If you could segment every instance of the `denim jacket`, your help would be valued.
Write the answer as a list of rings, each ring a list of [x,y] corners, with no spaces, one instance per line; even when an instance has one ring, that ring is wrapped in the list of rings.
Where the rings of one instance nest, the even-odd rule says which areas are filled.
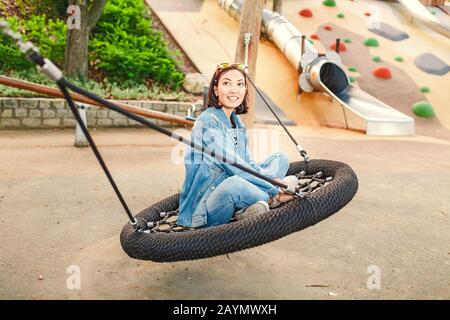
[[[247,130],[236,114],[232,111],[231,118],[236,125],[236,129],[232,128],[231,124],[222,108],[208,107],[197,119],[191,133],[191,141],[214,152],[217,156],[226,158],[227,164],[215,158],[197,151],[191,147],[187,147],[185,158],[185,180],[180,195],[180,211],[177,224],[189,227],[199,227],[207,223],[206,201],[213,190],[223,181],[227,178],[236,175],[252,183],[273,197],[281,190],[267,182],[233,166],[229,163],[237,163],[273,179],[274,175],[269,173],[252,160],[249,151]]]

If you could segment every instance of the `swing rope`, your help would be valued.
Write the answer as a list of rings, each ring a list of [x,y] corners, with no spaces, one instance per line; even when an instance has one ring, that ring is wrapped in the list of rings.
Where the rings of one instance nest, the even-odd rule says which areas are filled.
[[[297,142],[290,132],[282,122],[260,91],[253,82],[250,77],[249,72],[248,62],[249,58],[249,46],[252,39],[252,33],[245,33],[243,38],[244,46],[244,73],[247,79],[256,91],[265,104],[274,116],[278,122],[283,128],[295,145],[300,154],[304,159],[307,164],[310,160],[307,154],[303,147]]]

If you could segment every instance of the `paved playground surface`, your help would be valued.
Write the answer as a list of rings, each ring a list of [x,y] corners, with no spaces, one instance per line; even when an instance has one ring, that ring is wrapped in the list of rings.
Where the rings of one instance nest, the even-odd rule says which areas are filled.
[[[172,263],[156,263],[131,259],[122,251],[119,240],[120,230],[127,220],[123,210],[90,150],[73,148],[74,131],[3,131],[0,136],[0,299],[370,299],[450,299],[450,203],[448,195],[450,188],[450,142],[419,136],[408,138],[375,138],[338,129],[295,127],[292,135],[305,146],[312,158],[322,158],[342,161],[352,166],[359,178],[359,191],[353,200],[341,211],[315,226],[265,245],[233,254],[195,261]],[[134,213],[178,191],[184,179],[184,167],[169,160],[177,142],[146,129],[96,130],[93,135],[121,190]],[[300,159],[289,138],[276,127],[257,127],[280,136],[279,150],[286,152],[292,162]],[[79,266],[81,273],[81,290],[68,290],[65,284],[70,275],[66,271],[70,265]],[[381,289],[368,289],[367,282],[373,271],[370,266],[377,266],[381,272]],[[261,160],[267,154],[257,147],[254,158]]]
[[[420,125],[429,130],[412,137],[371,137],[357,132],[323,126],[342,127],[344,123],[342,109],[321,92],[297,96],[297,72],[271,42],[262,39],[259,51],[256,81],[298,126],[290,128],[294,136],[306,149],[312,158],[337,160],[349,164],[359,176],[359,189],[354,199],[338,213],[312,227],[259,247],[228,255],[193,261],[173,263],[156,263],[131,259],[120,249],[119,234],[127,219],[122,207],[89,148],[73,148],[74,134],[73,130],[51,131],[0,131],[0,299],[450,299],[450,141],[441,133],[450,128],[448,101],[449,74],[442,77],[426,74],[415,67],[413,61],[420,48],[427,48],[442,57],[450,48],[441,36],[409,22],[392,4],[377,1],[387,22],[409,34],[411,39],[399,45],[382,38],[380,48],[370,48],[370,53],[388,59],[402,54],[405,62],[389,61],[419,86],[430,86],[431,92],[425,95],[435,108],[439,134],[432,133],[435,122],[422,121]],[[171,161],[179,149],[175,141],[147,129],[93,130],[94,137],[133,214],[179,191],[184,179],[183,163]],[[176,2],[147,0],[166,5],[153,8],[175,37],[203,73],[211,74],[217,63],[232,60],[237,39],[238,23],[228,16],[214,0],[178,2],[180,6],[167,6]],[[344,6],[325,10],[318,1],[283,1],[285,13],[307,35],[315,34],[324,23],[331,23],[366,37],[374,35],[367,29],[363,15],[369,1],[338,1]],[[264,140],[253,139],[256,160],[263,160],[270,152],[285,151],[292,162],[300,159],[289,138],[278,126],[258,126],[254,129],[262,135],[279,137],[279,144],[268,147]],[[71,266],[80,267],[82,288],[71,290],[67,287]],[[306,22],[297,12],[303,7],[312,7],[316,18]],[[374,270],[379,270],[380,289],[368,288],[367,283]],[[335,17],[341,9],[345,14],[345,20]],[[401,98],[406,91],[395,94]]]

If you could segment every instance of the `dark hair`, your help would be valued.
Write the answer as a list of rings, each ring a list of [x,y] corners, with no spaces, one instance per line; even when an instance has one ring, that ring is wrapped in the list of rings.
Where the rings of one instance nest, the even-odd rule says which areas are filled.
[[[207,107],[214,107],[218,109],[223,108],[219,103],[218,95],[216,96],[214,91],[214,87],[217,86],[220,78],[224,73],[230,70],[237,70],[244,76],[246,88],[247,86],[247,79],[245,74],[243,70],[239,69],[236,65],[231,65],[225,68],[218,68],[215,72],[212,78],[209,86],[208,95]],[[243,101],[238,107],[234,110],[236,114],[244,114],[248,112],[248,90],[246,90]]]

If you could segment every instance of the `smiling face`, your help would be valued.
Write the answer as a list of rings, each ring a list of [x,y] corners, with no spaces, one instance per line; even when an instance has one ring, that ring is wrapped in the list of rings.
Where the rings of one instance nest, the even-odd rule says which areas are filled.
[[[214,92],[217,97],[219,102],[222,107],[232,111],[236,108],[241,105],[245,97],[246,93],[246,88],[244,75],[239,71],[235,69],[231,69],[221,74],[216,86],[214,86]]]

